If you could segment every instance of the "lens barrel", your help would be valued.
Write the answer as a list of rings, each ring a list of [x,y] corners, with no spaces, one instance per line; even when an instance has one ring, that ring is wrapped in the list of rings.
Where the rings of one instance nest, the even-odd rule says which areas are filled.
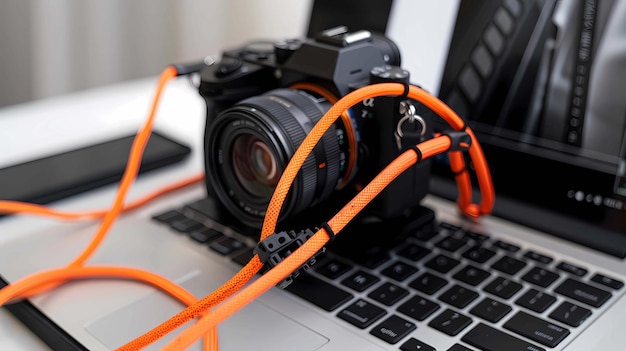
[[[246,99],[221,112],[208,127],[206,146],[207,177],[208,187],[232,213],[246,225],[257,228],[261,227],[270,199],[279,180],[290,159],[313,127],[330,107],[330,103],[301,90],[284,88],[270,91],[264,94]],[[350,152],[343,143],[344,128],[335,124],[325,134],[305,160],[294,181],[281,211],[281,218],[290,216],[314,205],[327,198],[336,188],[345,168],[346,152]]]

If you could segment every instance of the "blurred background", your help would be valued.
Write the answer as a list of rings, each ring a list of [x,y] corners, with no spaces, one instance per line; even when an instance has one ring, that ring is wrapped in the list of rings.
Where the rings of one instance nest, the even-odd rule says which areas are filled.
[[[218,55],[222,49],[240,45],[248,40],[266,38],[298,37],[306,33],[312,0],[131,0],[19,0],[0,0],[0,107],[63,94],[70,92],[127,80],[158,75],[165,66],[171,63],[194,61],[209,55]]]

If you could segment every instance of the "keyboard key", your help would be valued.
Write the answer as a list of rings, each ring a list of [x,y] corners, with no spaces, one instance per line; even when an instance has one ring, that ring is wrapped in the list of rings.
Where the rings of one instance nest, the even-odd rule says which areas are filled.
[[[446,231],[450,233],[454,233],[461,230],[462,228],[459,226],[446,222],[441,222],[439,225],[439,226],[442,231]]]
[[[245,244],[233,238],[229,237],[225,237],[221,239],[213,241],[208,245],[213,250],[223,255],[228,255],[246,247]]]
[[[555,289],[555,292],[578,301],[594,307],[600,307],[613,295],[606,291],[576,280],[568,278]]]
[[[455,344],[451,346],[447,351],[474,351],[471,349],[466,347],[459,344]]]
[[[203,228],[203,227],[202,223],[190,218],[182,218],[180,219],[169,222],[170,227],[175,230],[180,232],[187,233],[198,229]]]
[[[499,240],[498,240],[494,242],[493,245],[494,246],[501,249],[514,253],[520,250],[520,247],[516,245],[506,242]]]
[[[360,270],[341,281],[342,284],[356,291],[361,292],[365,290],[371,286],[379,281],[380,279],[369,273]]]
[[[463,341],[484,351],[500,351],[504,350],[509,351],[545,351],[545,349],[532,344],[513,336],[484,324],[480,323],[461,338]]]
[[[592,281],[603,285],[613,289],[615,290],[619,290],[620,289],[624,286],[624,282],[621,281],[613,278],[608,277],[604,275],[597,273],[591,279]]]
[[[397,281],[403,281],[413,274],[419,270],[413,266],[412,266],[400,261],[396,261],[386,268],[381,271],[382,274],[393,279]]]
[[[472,320],[471,318],[459,313],[449,309],[447,309],[440,314],[428,323],[429,326],[446,334],[452,336],[454,336],[458,334],[464,329],[471,324]]]
[[[186,204],[184,208],[190,210],[203,217],[208,218],[223,225],[227,226],[239,233],[251,237],[259,236],[258,230],[244,225],[239,221],[233,218],[228,214],[225,213],[217,201],[211,197],[205,197]]]
[[[308,274],[300,274],[292,283],[284,289],[319,307],[326,311],[330,312],[352,299],[353,295],[335,286],[325,282]]]
[[[398,342],[404,337],[417,328],[415,324],[395,315],[393,315],[388,318],[379,324],[370,331],[370,335],[371,334],[391,344],[394,344]]]
[[[398,311],[418,321],[422,321],[428,317],[440,308],[440,305],[434,302],[417,295],[412,297],[404,303],[398,307]]]
[[[467,238],[478,242],[481,243],[489,239],[489,236],[485,234],[476,232],[471,230],[466,230],[464,235]]]
[[[186,218],[182,213],[177,210],[168,210],[168,211],[158,214],[152,217],[155,220],[159,222],[168,223]]]
[[[428,224],[426,224],[413,232],[412,235],[415,238],[423,242],[425,242],[429,241],[434,237],[437,235],[437,231],[434,226],[434,221],[432,221]]]
[[[584,268],[577,266],[567,262],[561,262],[555,267],[558,269],[571,274],[581,277],[587,274],[588,270]]]
[[[521,311],[520,311],[504,324],[504,328],[510,330],[546,346],[555,347],[571,332],[568,329],[549,322]]]
[[[436,349],[430,345],[426,344],[419,340],[414,338],[411,338],[401,345],[400,350],[405,351],[436,351]]]
[[[472,286],[476,286],[489,277],[490,273],[486,271],[476,267],[468,265],[453,275],[453,277]]]
[[[555,280],[559,278],[558,274],[548,270],[541,267],[534,267],[526,273],[522,278],[523,280],[544,288],[552,284]]]
[[[189,236],[194,240],[200,243],[205,243],[216,240],[225,236],[222,233],[214,229],[210,228],[203,228],[205,227],[189,232]]]
[[[388,282],[387,282],[382,285],[371,292],[368,296],[374,300],[388,306],[390,306],[394,304],[407,295],[409,291],[396,285]]]
[[[494,295],[500,297],[504,299],[508,299],[518,292],[522,287],[522,285],[518,283],[502,277],[497,277],[484,288],[485,291]]]
[[[585,320],[591,316],[592,312],[589,310],[566,301],[565,301],[550,314],[549,317],[558,321],[562,322],[571,326],[576,327],[580,326]]]
[[[476,292],[465,288],[459,285],[454,285],[439,296],[439,300],[447,303],[455,307],[462,309],[479,296]]]
[[[529,309],[536,312],[541,313],[543,312],[556,301],[555,297],[549,294],[539,291],[535,289],[530,289],[515,302],[516,304]]]
[[[428,272],[423,274],[409,284],[409,286],[427,294],[431,295],[440,290],[443,286],[447,285],[447,281],[444,279]]]
[[[334,259],[330,259],[318,267],[316,268],[316,272],[330,279],[335,279],[339,277],[347,272],[352,269],[352,266],[348,264],[338,260]]]
[[[448,236],[442,239],[435,244],[435,246],[450,252],[455,252],[459,249],[465,245],[465,241],[456,237]]]
[[[550,264],[553,260],[554,259],[550,257],[542,254],[540,254],[534,251],[528,251],[524,254],[524,258],[525,257],[544,264]]]
[[[414,244],[408,244],[397,252],[398,255],[414,262],[416,262],[420,260],[426,256],[431,253],[431,250],[424,247],[420,245]]]
[[[520,270],[526,266],[526,262],[521,261],[512,257],[507,256],[503,256],[491,266],[492,268],[507,274],[512,275],[517,274]]]
[[[471,260],[478,263],[484,263],[490,259],[495,256],[496,252],[487,248],[479,246],[476,246],[469,249],[462,254],[462,256]]]
[[[364,300],[359,299],[346,308],[339,312],[336,316],[354,325],[359,328],[363,329],[369,326],[386,314],[385,310],[370,303]]]
[[[470,310],[470,313],[477,316],[482,318],[490,322],[495,323],[502,319],[505,315],[509,313],[512,309],[511,307],[505,304],[499,302],[490,298],[484,298],[483,300]]]
[[[460,261],[442,254],[439,254],[430,260],[424,265],[439,272],[444,274],[448,272],[455,267],[460,263]]]

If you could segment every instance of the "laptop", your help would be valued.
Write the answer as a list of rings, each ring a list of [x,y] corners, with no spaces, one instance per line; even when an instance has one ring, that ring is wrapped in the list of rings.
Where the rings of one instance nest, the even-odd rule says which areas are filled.
[[[397,38],[405,63],[420,61],[425,51],[441,56],[439,66],[424,73],[424,87],[441,97],[466,119],[481,141],[494,178],[496,201],[493,214],[473,221],[460,216],[455,203],[456,190],[444,156],[433,159],[429,193],[422,201],[419,214],[411,222],[358,225],[338,237],[316,263],[284,289],[274,288],[219,325],[220,350],[270,349],[275,350],[505,350],[622,350],[626,340],[620,325],[624,319],[626,267],[626,187],[624,179],[624,56],[615,52],[626,10],[626,3],[615,1],[501,1],[453,1],[433,7],[442,23],[431,52],[425,41],[399,40],[420,13],[427,22],[430,6],[407,1],[372,1],[372,6],[357,9],[385,15],[375,29]],[[253,234],[234,219],[199,184],[167,196],[120,219],[90,263],[136,266],[162,274],[202,298],[241,269],[256,242]],[[155,289],[127,281],[99,280],[69,283],[51,293],[30,299],[44,322],[32,326],[54,349],[113,350],[154,327],[185,307]],[[3,232],[23,231],[0,247],[0,273],[11,282],[39,270],[64,265],[80,251],[96,229],[94,222],[44,224],[30,219],[9,218],[0,223]],[[202,170],[202,133],[189,133],[193,156],[179,166],[140,176],[134,194]],[[106,207],[115,189],[111,187],[77,196],[62,203],[66,206]],[[313,1],[310,26],[332,26],[331,1]],[[145,349],[159,349],[181,331],[177,330]],[[172,94],[193,92],[194,88],[180,86]],[[427,80],[430,71],[440,72],[438,79]],[[411,80],[420,85],[419,68]],[[199,342],[189,349],[200,350]]]

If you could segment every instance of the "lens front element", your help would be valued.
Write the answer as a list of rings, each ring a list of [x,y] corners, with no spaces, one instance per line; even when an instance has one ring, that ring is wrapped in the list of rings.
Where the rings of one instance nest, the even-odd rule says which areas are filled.
[[[279,167],[277,159],[268,145],[253,134],[242,134],[237,137],[233,143],[232,156],[234,174],[243,188],[253,196],[266,197],[271,196],[280,178],[282,171]]]

